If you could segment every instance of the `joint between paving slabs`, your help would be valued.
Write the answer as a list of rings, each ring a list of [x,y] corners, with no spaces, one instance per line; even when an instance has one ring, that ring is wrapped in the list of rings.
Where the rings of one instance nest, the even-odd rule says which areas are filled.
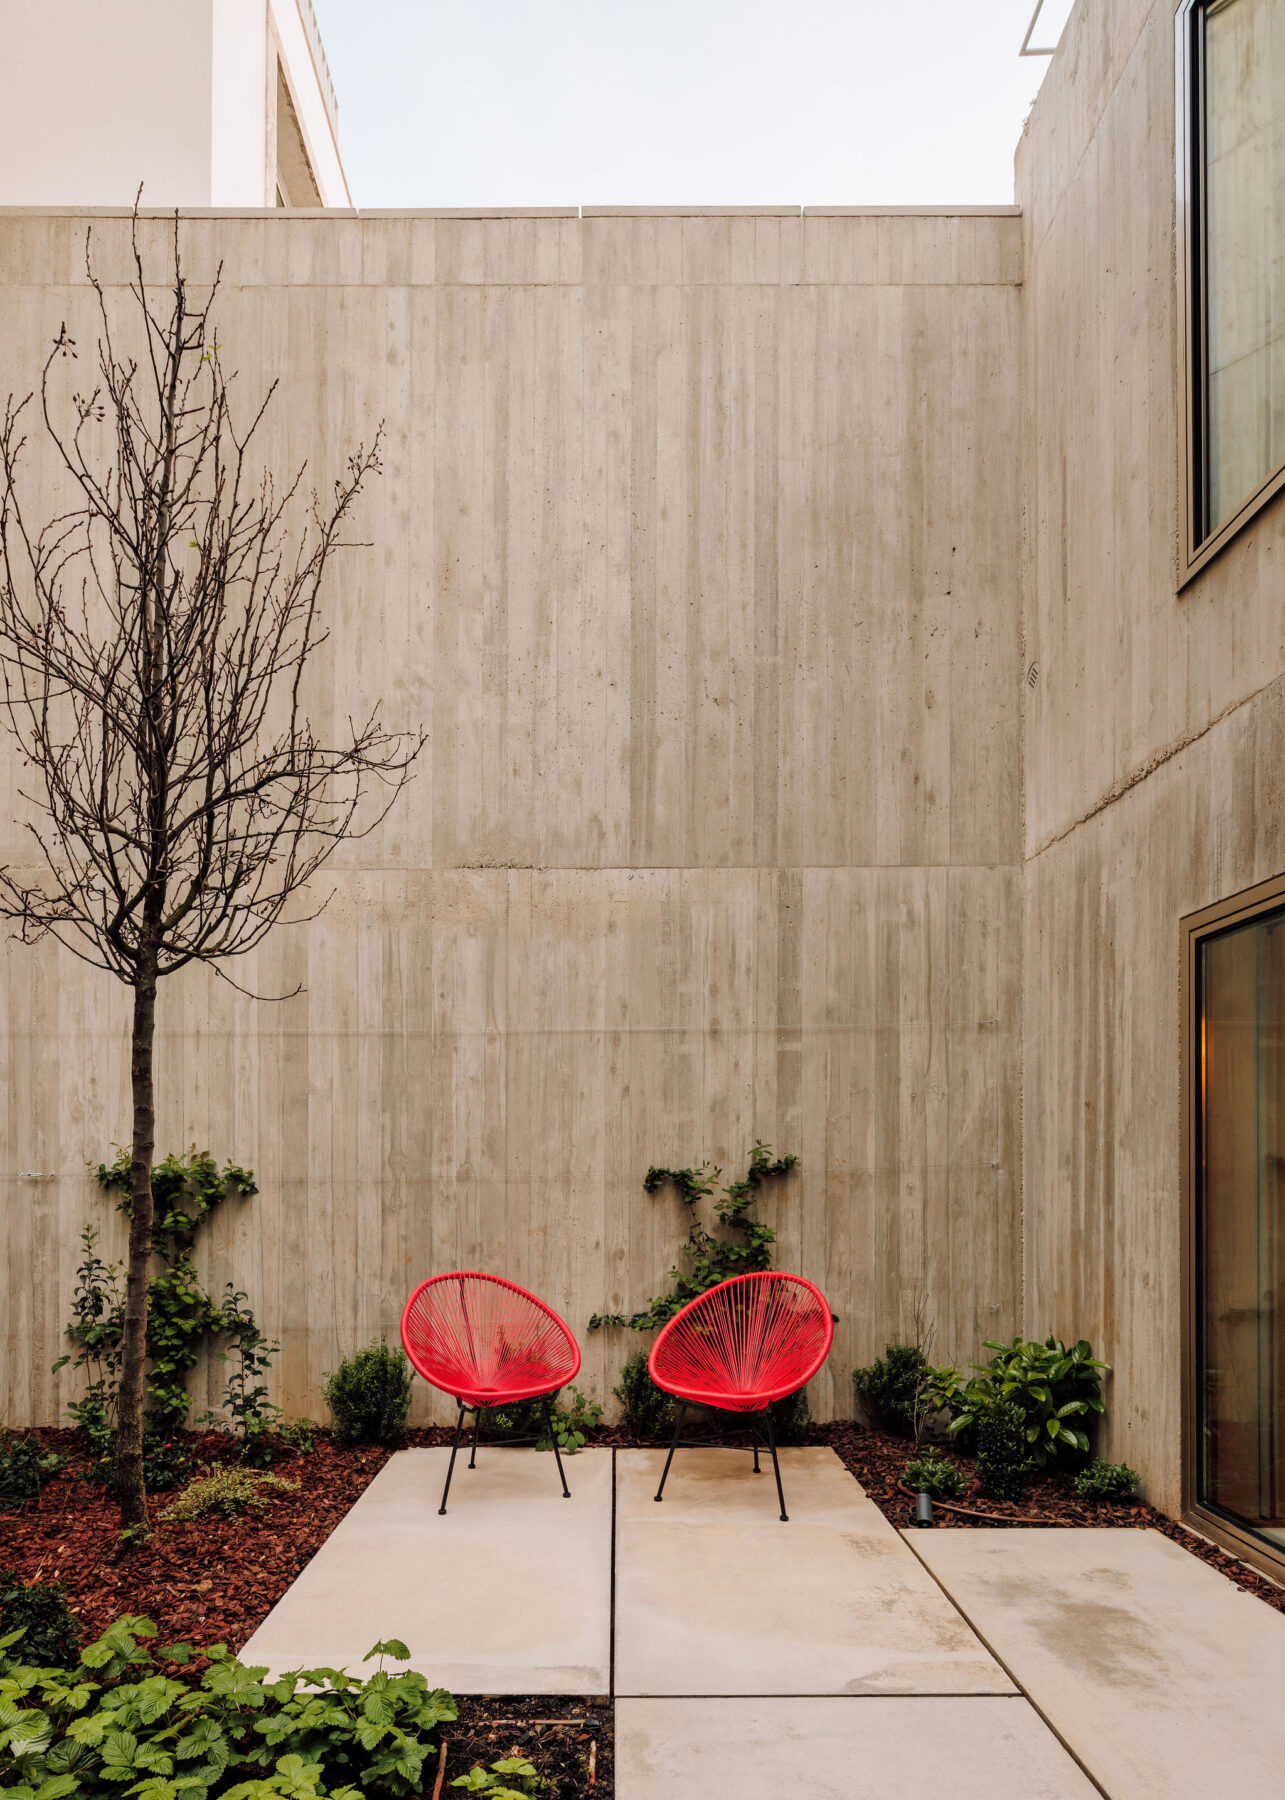
[[[930,1564],[918,1553],[910,1531],[902,1530],[897,1534],[958,1614],[1019,1691],[1017,1697],[1024,1698],[1103,1800],[1114,1799],[1025,1686],[1015,1671],[1000,1654],[952,1594]]]

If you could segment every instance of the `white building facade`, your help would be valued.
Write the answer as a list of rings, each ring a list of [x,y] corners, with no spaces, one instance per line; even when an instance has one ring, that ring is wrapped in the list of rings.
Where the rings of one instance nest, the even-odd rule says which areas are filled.
[[[147,206],[348,207],[352,204],[338,148],[336,100],[310,0],[40,0],[0,0],[0,205],[116,206],[132,202],[141,184]]]

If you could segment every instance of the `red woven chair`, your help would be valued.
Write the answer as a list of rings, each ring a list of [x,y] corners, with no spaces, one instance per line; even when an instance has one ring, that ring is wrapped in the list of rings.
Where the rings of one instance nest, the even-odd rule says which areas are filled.
[[[655,1500],[661,1499],[688,1406],[695,1405],[748,1416],[754,1452],[754,1471],[758,1474],[758,1421],[762,1418],[775,1472],[781,1519],[787,1521],[771,1408],[772,1402],[797,1392],[816,1374],[830,1352],[834,1323],[828,1303],[816,1286],[798,1276],[770,1271],[740,1275],[717,1285],[690,1302],[664,1326],[651,1351],[648,1370],[654,1384],[680,1400],[672,1442]]]
[[[454,1272],[431,1277],[416,1288],[405,1305],[401,1325],[402,1342],[412,1366],[431,1385],[454,1396],[459,1409],[453,1446],[439,1513],[444,1514],[466,1414],[474,1413],[470,1468],[475,1466],[480,1410],[542,1399],[547,1431],[552,1442],[564,1496],[570,1498],[552,1421],[550,1397],[577,1375],[581,1361],[580,1350],[568,1327],[547,1305],[517,1285],[494,1275],[476,1272]]]

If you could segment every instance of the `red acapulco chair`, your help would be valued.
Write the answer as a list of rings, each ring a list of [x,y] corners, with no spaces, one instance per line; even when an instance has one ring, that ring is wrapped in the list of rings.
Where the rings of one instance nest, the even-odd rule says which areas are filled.
[[[732,1277],[698,1296],[665,1324],[652,1349],[648,1367],[653,1383],[680,1401],[672,1441],[655,1501],[660,1502],[687,1408],[692,1404],[750,1416],[755,1473],[759,1473],[757,1421],[762,1417],[773,1462],[782,1522],[787,1520],[771,1411],[772,1402],[797,1392],[817,1373],[831,1349],[834,1318],[820,1289],[800,1277],[773,1270]]]
[[[580,1350],[566,1323],[543,1302],[512,1282],[482,1272],[451,1272],[425,1279],[409,1297],[401,1321],[402,1342],[412,1366],[429,1384],[455,1397],[459,1412],[439,1515],[444,1513],[465,1418],[468,1412],[475,1414],[469,1468],[475,1467],[480,1410],[542,1399],[547,1430],[552,1442],[564,1497],[570,1497],[553,1427],[550,1397],[579,1373]]]

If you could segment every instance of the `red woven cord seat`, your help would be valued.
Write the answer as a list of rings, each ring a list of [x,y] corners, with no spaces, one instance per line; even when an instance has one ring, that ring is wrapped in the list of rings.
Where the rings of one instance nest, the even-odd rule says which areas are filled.
[[[548,1306],[519,1286],[496,1276],[473,1271],[437,1275],[419,1284],[406,1303],[400,1328],[407,1356],[418,1373],[433,1386],[460,1399],[469,1407],[511,1404],[551,1394],[573,1379],[580,1369],[581,1353],[568,1327]]]
[[[692,1300],[662,1328],[648,1359],[651,1381],[680,1401],[672,1443],[656,1497],[660,1501],[688,1404],[763,1418],[772,1457],[783,1521],[786,1517],[770,1404],[798,1391],[816,1374],[831,1349],[834,1318],[822,1293],[804,1278],[780,1272],[764,1271],[733,1277]],[[758,1473],[758,1433],[753,1429],[755,1469]]]
[[[802,1278],[778,1272],[757,1272],[728,1279],[691,1302],[664,1326],[650,1353],[649,1370],[653,1383],[682,1400],[732,1411],[761,1412],[774,1400],[797,1392],[816,1374],[830,1351],[834,1326],[829,1306],[818,1289]]]
[[[565,1322],[538,1298],[504,1278],[480,1272],[452,1272],[428,1278],[413,1291],[404,1308],[401,1325],[402,1342],[413,1368],[431,1385],[455,1397],[460,1412],[440,1512],[444,1514],[465,1414],[474,1412],[473,1441],[469,1467],[475,1467],[479,1409],[542,1400],[565,1497],[569,1495],[549,1411],[549,1398],[578,1374],[581,1361],[580,1349]]]

